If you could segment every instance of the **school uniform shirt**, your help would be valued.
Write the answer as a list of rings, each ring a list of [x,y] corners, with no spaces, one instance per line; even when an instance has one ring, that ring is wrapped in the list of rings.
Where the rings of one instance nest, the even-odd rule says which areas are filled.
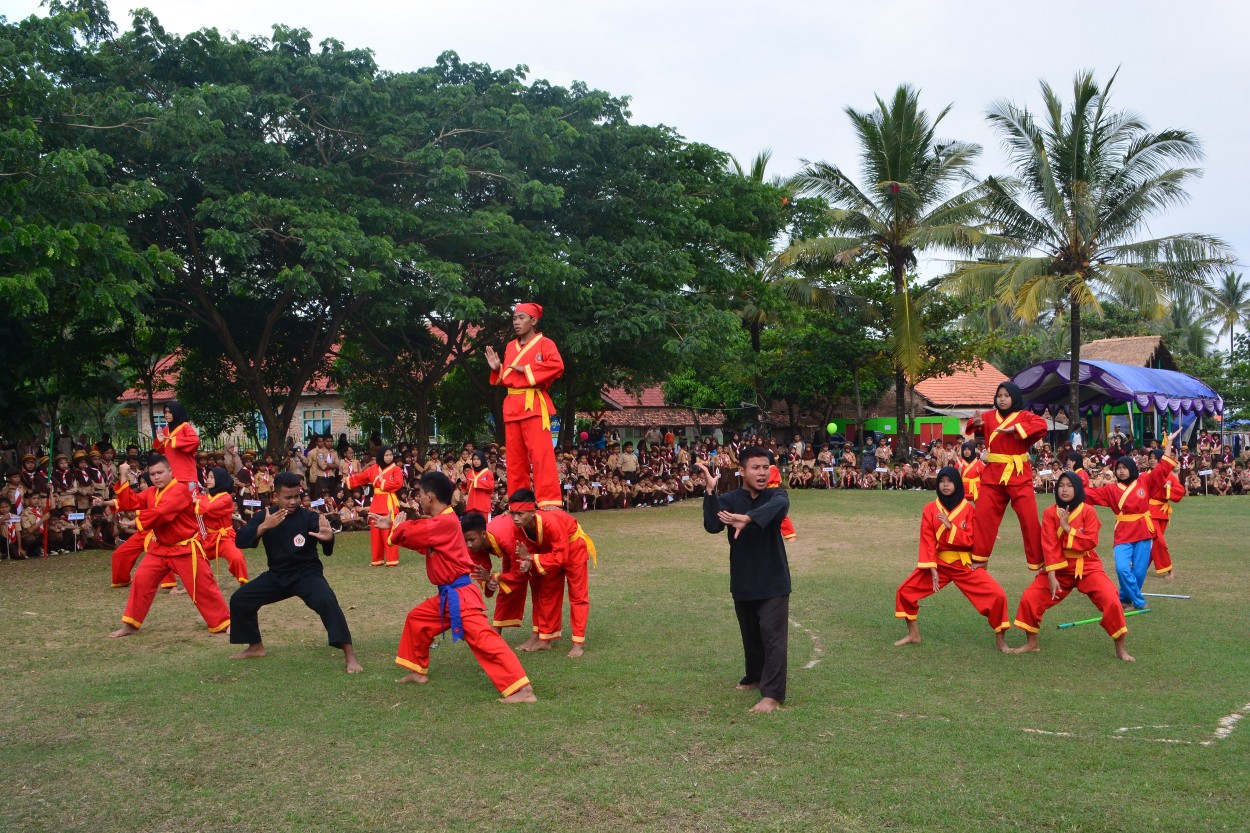
[[[323,575],[323,566],[316,549],[319,543],[325,556],[333,555],[334,539],[322,542],[311,534],[319,529],[321,517],[318,513],[300,506],[277,526],[265,532],[262,539],[258,531],[267,513],[263,510],[256,512],[236,535],[236,545],[243,549],[252,548],[262,541],[266,555],[268,570],[282,585],[292,585],[309,574]]]
[[[707,494],[704,499],[704,527],[708,533],[717,533],[727,529],[730,548],[730,592],[735,601],[749,601],[788,596],[791,591],[791,581],[780,521],[788,515],[788,493],[782,489],[764,489],[754,499],[746,489],[739,488],[721,495]],[[728,528],[717,517],[720,510],[751,516],[753,522],[748,524],[735,536],[733,528]]]

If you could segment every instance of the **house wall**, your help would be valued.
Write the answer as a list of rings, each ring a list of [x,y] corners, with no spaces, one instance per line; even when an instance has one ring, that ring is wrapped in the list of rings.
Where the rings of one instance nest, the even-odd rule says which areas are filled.
[[[302,447],[306,442],[308,428],[315,424],[323,434],[328,420],[328,433],[336,437],[341,433],[346,433],[353,441],[361,431],[351,427],[351,417],[344,407],[342,397],[337,394],[321,394],[303,396],[287,435]],[[141,445],[148,446],[152,439],[147,400],[126,402],[136,408],[136,431]],[[220,448],[232,441],[242,447],[250,447],[254,442],[245,432],[238,431],[215,437],[201,437],[205,447]],[[154,404],[158,414],[162,412],[165,400],[157,399]],[[194,426],[195,422],[193,413],[190,420]],[[368,428],[363,433],[368,434]]]

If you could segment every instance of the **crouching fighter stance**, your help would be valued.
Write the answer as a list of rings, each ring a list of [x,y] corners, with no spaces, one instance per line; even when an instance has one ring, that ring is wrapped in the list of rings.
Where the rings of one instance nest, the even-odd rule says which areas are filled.
[[[1125,648],[1126,620],[1117,589],[1108,577],[1095,550],[1099,539],[1100,523],[1094,507],[1085,505],[1085,490],[1078,474],[1070,470],[1059,474],[1055,489],[1056,506],[1047,507],[1042,516],[1042,545],[1046,572],[1037,576],[1021,597],[1014,624],[1026,632],[1026,644],[1012,653],[1039,651],[1038,636],[1044,612],[1067,597],[1073,589],[1085,594],[1103,614],[1101,625],[1114,641],[1117,657],[1125,661],[1135,661]]]
[[[475,563],[474,579],[482,583],[487,596],[497,595],[492,625],[496,632],[502,632],[502,628],[519,627],[523,624],[527,588],[531,591],[533,599],[532,623],[536,617],[539,601],[540,579],[535,572],[531,581],[532,559],[522,546],[518,549],[517,532],[511,515],[502,513],[488,523],[483,514],[476,512],[466,512],[461,518],[461,528],[466,545]],[[500,558],[501,564],[499,572],[493,571],[492,556]],[[532,630],[536,634],[539,628],[534,624]]]
[[[957,468],[946,466],[938,472],[937,499],[923,507],[917,567],[898,589],[896,595],[896,617],[906,619],[908,634],[894,644],[900,646],[921,641],[918,623],[919,601],[952,582],[987,620],[994,631],[996,648],[1003,652],[1010,652],[1003,634],[1009,627],[1006,594],[1002,587],[984,568],[985,557],[973,555],[975,506],[965,498],[962,478]]]
[[[329,645],[344,651],[346,673],[358,673],[363,670],[356,657],[346,619],[334,593],[323,575],[323,565],[317,553],[318,540],[326,556],[333,554],[334,536],[328,517],[301,507],[301,477],[293,472],[283,472],[275,476],[272,504],[268,509],[257,512],[237,534],[236,545],[242,548],[253,548],[263,539],[269,569],[235,591],[229,602],[233,624],[229,641],[249,646],[231,657],[235,659],[261,658],[267,653],[257,624],[260,607],[296,596],[319,615],[327,632]]]
[[[450,506],[454,488],[451,480],[440,472],[428,472],[421,477],[417,500],[424,517],[404,522],[392,528],[390,515],[371,515],[378,528],[389,529],[388,543],[425,553],[427,576],[439,592],[413,608],[406,618],[395,663],[411,670],[399,682],[428,683],[430,645],[436,637],[450,628],[453,641],[466,640],[480,665],[502,695],[500,703],[533,702],[537,699],[523,668],[516,655],[500,635],[492,629],[486,615],[481,588],[469,577],[473,564],[463,538],[459,521]]]

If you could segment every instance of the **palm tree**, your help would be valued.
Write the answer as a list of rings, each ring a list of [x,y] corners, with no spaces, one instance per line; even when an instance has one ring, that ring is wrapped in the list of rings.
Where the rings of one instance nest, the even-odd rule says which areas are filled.
[[[1208,306],[1215,323],[1219,325],[1218,334],[1228,331],[1230,350],[1230,363],[1234,347],[1234,331],[1237,326],[1245,326],[1250,319],[1250,285],[1245,282],[1243,275],[1230,270],[1225,272],[1212,288],[1208,302]]]
[[[1172,301],[1169,321],[1171,328],[1180,332],[1179,346],[1185,352],[1197,358],[1206,358],[1210,349],[1211,336],[1208,326],[1210,319],[1210,312],[1203,307],[1193,291],[1177,292]]]
[[[1069,414],[1079,419],[1079,357],[1082,312],[1099,313],[1098,292],[1109,292],[1154,315],[1164,314],[1163,294],[1191,287],[1202,293],[1206,278],[1230,262],[1227,245],[1213,236],[1188,233],[1143,240],[1136,239],[1152,217],[1188,198],[1183,185],[1200,171],[1181,165],[1201,159],[1200,143],[1190,132],[1173,128],[1153,134],[1135,114],[1108,109],[1113,78],[1101,89],[1090,72],[1075,76],[1072,104],[1067,111],[1048,83],[1040,82],[1045,107],[1039,123],[1028,110],[1009,102],[995,102],[986,116],[1002,136],[1017,176],[985,180],[986,216],[1001,234],[984,248],[985,260],[958,264],[947,281],[976,297],[998,297],[1024,321],[1035,320],[1041,311],[1060,305],[1068,311],[1071,348]]]
[[[977,144],[936,140],[934,131],[951,108],[947,106],[933,119],[919,106],[917,90],[902,84],[888,103],[878,96],[876,110],[865,112],[846,107],[860,146],[861,187],[840,167],[824,162],[808,163],[790,182],[798,191],[826,198],[832,207],[828,216],[834,236],[795,241],[781,257],[781,263],[847,264],[866,258],[887,266],[894,281],[894,314],[891,328],[896,400],[895,414],[900,440],[896,452],[903,454],[907,437],[904,409],[906,382],[915,380],[923,363],[923,343],[918,310],[908,286],[908,275],[917,265],[917,252],[934,247],[969,254],[988,242],[981,224],[977,190],[959,190],[973,182],[969,168],[981,150]]]

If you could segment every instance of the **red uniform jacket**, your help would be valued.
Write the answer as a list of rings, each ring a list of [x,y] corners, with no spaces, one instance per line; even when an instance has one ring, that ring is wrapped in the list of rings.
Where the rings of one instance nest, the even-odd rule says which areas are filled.
[[[449,507],[437,516],[402,522],[391,530],[388,544],[422,552],[426,555],[426,570],[429,581],[435,585],[447,585],[470,573],[473,562],[463,538],[459,521],[453,510]]]
[[[492,499],[495,483],[494,475],[488,467],[476,472],[470,467],[465,469],[464,486],[466,497],[466,511],[477,511],[489,516],[492,506]]]
[[[516,530],[517,540],[526,547],[533,559],[533,568],[542,576],[548,569],[568,566],[584,562],[593,556],[593,545],[575,518],[562,510],[551,508],[537,512],[535,516],[536,531],[533,539],[522,528]]]
[[[1042,515],[1042,535],[1041,540],[1046,571],[1051,572],[1068,568],[1074,569],[1077,578],[1083,576],[1084,558],[1098,559],[1095,549],[1098,544],[1101,524],[1096,511],[1088,502],[1088,498],[1069,513],[1070,532],[1064,532],[1059,522],[1056,505],[1047,506]]]
[[[939,560],[949,564],[958,561],[968,565],[972,559],[974,505],[966,499],[947,513],[952,528],[948,530],[938,518],[939,511],[945,511],[937,499],[926,504],[922,512],[917,569],[927,569],[936,567]],[[977,562],[988,560],[983,558],[976,558]]]
[[[128,484],[122,484],[116,495],[118,510],[136,510],[136,528],[139,533],[152,533],[147,539],[146,551],[151,555],[166,556],[182,556],[192,552],[191,544],[200,540],[200,529],[193,506],[191,495],[185,483],[175,480],[162,489],[150,488],[138,494],[133,493]]]
[[[976,501],[979,496],[979,491],[981,480],[985,470],[985,465],[979,457],[975,458],[970,464],[961,458],[957,462],[957,466],[960,472],[966,496],[972,501]]]
[[[1010,485],[1027,484],[1032,487],[1033,473],[1027,454],[1030,447],[1047,433],[1048,427],[1044,419],[1028,411],[1015,411],[1002,418],[995,408],[982,414],[983,425],[982,429],[987,451],[987,462],[981,481],[981,485]],[[1000,426],[1015,429],[1007,433],[995,433]],[[970,434],[976,434],[975,428]]]
[[[1114,545],[1154,538],[1154,525],[1151,518],[1150,496],[1157,488],[1161,488],[1172,474],[1174,464],[1171,458],[1165,456],[1155,467],[1126,486],[1117,482],[1090,489],[1086,493],[1086,503],[1111,507],[1116,515],[1117,522],[1114,533]]]
[[[498,575],[499,589],[505,593],[510,594],[519,587],[523,588],[528,578],[528,573],[521,572],[519,560],[516,554],[516,541],[517,529],[509,514],[504,513],[490,521],[487,526],[487,537],[492,555],[501,559],[501,567]]]
[[[236,532],[233,525],[234,501],[229,493],[222,492],[215,495],[205,494],[197,500],[195,510],[197,515],[202,516],[206,533],[205,548],[216,553],[222,539],[234,540]]]
[[[564,365],[554,342],[541,334],[535,334],[527,344],[521,347],[516,339],[507,344],[501,367],[490,375],[491,384],[505,385],[509,390],[503,404],[503,416],[505,423],[537,416],[543,417],[543,428],[549,428],[551,415],[557,412],[548,392],[549,386],[563,374]]]
[[[1090,487],[1091,481],[1087,472],[1083,467],[1079,469],[1072,470],[1079,478],[1087,492]]]
[[[1179,503],[1185,496],[1185,490],[1174,472],[1168,475],[1167,479],[1157,484],[1150,496],[1150,516],[1156,520],[1170,520],[1173,510],[1171,503]]]
[[[154,439],[153,450],[164,455],[169,461],[172,474],[175,480],[186,483],[199,482],[199,474],[196,459],[196,452],[200,445],[200,438],[189,422],[184,422],[172,431]]]
[[[382,469],[375,463],[358,473],[349,477],[347,483],[348,487],[353,489],[368,484],[372,484],[373,492],[369,511],[374,514],[385,514],[393,516],[398,508],[398,501],[396,494],[404,485],[404,475],[402,469],[393,463]]]

